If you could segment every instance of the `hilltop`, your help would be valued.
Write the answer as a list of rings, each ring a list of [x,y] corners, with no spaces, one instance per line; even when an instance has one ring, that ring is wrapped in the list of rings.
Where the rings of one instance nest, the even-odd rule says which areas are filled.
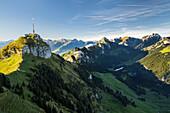
[[[89,70],[80,65],[72,63],[66,61],[58,55],[54,54],[51,54],[50,48],[48,44],[43,41],[41,37],[37,34],[29,34],[20,37],[19,39],[14,41],[10,43],[6,46],[1,49],[0,70],[1,73],[5,74],[8,80],[7,82],[10,86],[3,84],[0,83],[0,88],[3,87],[3,89],[0,94],[0,99],[3,103],[0,102],[0,112],[16,113],[21,112],[29,112],[33,113],[42,112],[42,113],[46,112],[51,113],[51,112],[55,113],[60,112],[87,112],[91,113],[95,112],[100,109],[99,99],[92,95],[97,95],[96,90],[93,88],[95,87],[88,78],[91,74]],[[18,107],[15,106],[16,102],[21,103]],[[13,102],[9,102],[12,98]],[[28,107],[26,110],[24,106]]]

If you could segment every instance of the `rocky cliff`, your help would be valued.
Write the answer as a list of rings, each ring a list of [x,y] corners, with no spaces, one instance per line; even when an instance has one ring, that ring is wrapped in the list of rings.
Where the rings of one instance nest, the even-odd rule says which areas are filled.
[[[22,56],[22,57],[26,54],[34,54],[32,55],[37,56],[45,58],[50,58],[51,56],[51,50],[49,45],[44,42],[40,36],[41,35],[35,34],[25,34],[25,35],[20,37],[19,39],[14,41],[10,43],[6,46],[1,49],[0,52],[0,58],[7,58],[11,56],[13,54],[18,53],[16,54],[21,54]]]
[[[159,34],[155,33],[151,34],[153,35],[149,35],[142,37],[142,43],[141,43],[135,47],[138,49],[141,49],[154,45],[161,40],[162,40],[162,38]]]

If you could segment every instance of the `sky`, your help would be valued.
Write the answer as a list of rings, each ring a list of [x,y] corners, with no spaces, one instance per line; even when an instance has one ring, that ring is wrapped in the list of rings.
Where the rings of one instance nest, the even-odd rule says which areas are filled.
[[[126,36],[130,36],[138,38],[141,38],[142,36],[149,35],[153,33],[159,33],[163,37],[170,36],[170,0],[0,0],[0,40],[4,40],[17,39],[24,34],[28,33],[32,33],[32,18],[36,19],[35,20],[35,32],[43,38],[48,39],[60,39],[62,38],[71,39],[75,38],[83,40],[98,40],[104,37],[111,39]]]

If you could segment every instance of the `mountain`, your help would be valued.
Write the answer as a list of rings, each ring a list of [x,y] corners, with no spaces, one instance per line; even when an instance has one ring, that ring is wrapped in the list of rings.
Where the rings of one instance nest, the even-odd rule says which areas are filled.
[[[5,46],[9,43],[15,40],[9,40],[7,41],[0,41],[0,49]]]
[[[168,102],[170,94],[170,86],[159,80],[155,75],[154,71],[148,70],[144,64],[148,62],[149,60],[155,59],[153,55],[150,59],[146,57],[155,51],[143,51],[139,49],[135,49],[134,46],[132,47],[127,46],[119,44],[117,42],[113,42],[104,37],[97,43],[79,48],[77,47],[61,56],[66,60],[87,66],[93,73],[93,81],[98,87],[99,95],[102,95],[101,104],[103,108],[102,112],[111,112],[109,113],[119,112],[124,113],[124,112],[128,113],[135,112],[133,113],[145,112],[143,113],[159,111],[160,112],[168,112],[170,107]],[[166,48],[158,50],[166,53],[163,53],[168,55],[163,57],[165,58],[160,57],[161,61],[163,68],[165,67],[165,71],[169,69],[168,65],[163,62],[169,63],[169,53],[167,53],[168,49],[168,45],[167,45],[169,41],[166,39],[162,42]],[[156,42],[159,44],[155,48],[156,51],[162,43],[158,42]],[[159,64],[155,64],[155,70],[161,70],[156,68]],[[152,42],[152,47],[154,44]],[[148,59],[148,61],[144,59]]]
[[[7,113],[15,113],[24,112],[35,113],[39,112],[43,113],[45,112],[49,113],[68,112],[85,112],[92,113],[97,112],[101,108],[99,102],[100,98],[95,95],[98,95],[94,85],[89,78],[90,74],[91,74],[89,70],[85,67],[78,64],[72,63],[66,61],[58,55],[52,53],[49,45],[43,41],[39,34],[27,34],[19,38],[19,39],[12,42],[7,45],[0,50],[0,73],[0,77],[4,79],[0,79],[0,112]]]
[[[154,45],[150,47],[149,54],[140,60],[138,61],[143,65],[144,65],[146,69],[151,70],[152,70],[153,74],[154,72],[155,74],[158,78],[159,79],[163,81],[165,81],[165,82],[170,84],[170,37],[165,37],[165,38],[159,41]]]
[[[61,56],[51,52],[50,46],[37,34],[25,34],[25,35],[3,47],[0,51],[0,112],[5,113],[24,113],[22,112],[35,113],[39,112],[43,113],[96,113],[100,112],[105,113],[142,113],[169,112],[170,104],[170,88],[169,84],[165,84],[169,77],[168,75],[165,81],[160,81],[155,75],[160,70],[164,69],[161,73],[168,72],[169,60],[169,37],[166,37],[156,43],[151,45],[152,47],[146,51],[132,47],[118,44],[117,42],[113,42],[104,37],[96,44],[88,44],[85,46],[80,48],[76,47],[70,51]],[[77,43],[77,39],[73,41]]]
[[[128,36],[126,36],[122,38],[121,37],[119,38],[112,39],[111,41],[120,44],[118,45],[122,45],[132,47],[136,49],[141,49],[145,51],[147,51],[150,47],[154,45],[158,42],[163,39],[158,33],[154,33],[151,35],[147,35],[142,37],[142,39],[132,37]]]
[[[131,47],[135,47],[141,43],[142,41],[142,40],[138,38],[135,38],[127,36],[126,37],[120,38],[114,38],[116,39],[112,40],[120,45],[128,46]]]
[[[159,41],[163,39],[162,38],[159,34],[155,33],[151,34],[153,35],[149,35],[142,37],[142,41],[144,41],[135,47],[138,49],[148,50],[147,49],[147,47],[154,45]]]
[[[96,43],[96,41],[85,41],[74,39],[73,40],[69,39],[61,39],[57,40],[45,40],[46,43],[49,44],[53,52],[57,54],[61,54],[67,52],[71,50],[75,47],[82,47],[87,45]]]
[[[127,46],[119,45],[117,43],[109,41],[108,39],[104,37],[97,43],[89,46],[85,46],[81,48],[77,48],[77,47],[70,51],[62,55],[63,58],[69,61],[74,62],[78,62],[87,65],[95,70],[100,71],[98,70],[103,71],[106,69],[111,68],[115,68],[118,66],[128,65],[133,63],[137,61],[139,59],[143,57],[148,53],[146,52],[140,51]]]
[[[51,48],[52,52],[53,51],[61,46],[66,43],[72,40],[68,39],[64,39],[54,40],[47,39],[49,40],[44,40]]]

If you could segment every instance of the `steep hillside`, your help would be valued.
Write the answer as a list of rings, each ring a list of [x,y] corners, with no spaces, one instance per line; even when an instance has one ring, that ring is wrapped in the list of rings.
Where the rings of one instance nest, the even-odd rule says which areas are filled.
[[[0,61],[2,66],[3,67],[3,64],[8,63],[4,67],[0,69],[0,72],[6,74],[9,79],[10,85],[9,87],[3,85],[4,87],[0,94],[0,108],[1,112],[15,113],[22,112],[31,112],[29,113],[38,112],[56,113],[61,112],[85,112],[92,113],[100,110],[99,98],[92,95],[97,95],[93,85],[88,78],[90,76],[90,72],[85,68],[81,65],[68,62],[59,56],[54,54],[49,55],[48,51],[50,50],[48,45],[44,42],[42,40],[39,35],[35,34],[29,34],[29,35],[21,37],[17,40],[9,44],[2,49],[1,50],[1,57]],[[23,105],[17,104],[21,106],[16,107],[16,102],[21,103]],[[46,48],[43,50],[46,52],[41,52],[42,48]],[[25,111],[25,107],[29,109],[29,111]],[[48,57],[45,56],[48,52]],[[14,102],[10,102],[11,99]],[[7,100],[7,102],[4,101]]]
[[[151,34],[153,35],[149,35],[142,37],[142,41],[144,41],[135,47],[138,49],[148,50],[147,49],[147,47],[154,45],[161,40],[162,40],[162,38],[159,34],[155,33]]]
[[[156,43],[151,49],[150,47],[149,54],[140,60],[138,61],[143,65],[144,65],[146,69],[154,71],[153,72],[158,78],[159,79],[166,82],[166,83],[170,83],[170,38],[164,38],[164,39]]]
[[[72,50],[62,55],[63,58],[67,60],[72,62],[76,62],[84,64],[91,68],[93,70],[103,71],[106,69],[110,68],[114,68],[118,66],[127,65],[135,63],[138,60],[146,55],[148,53],[137,50],[136,50],[132,48],[121,45],[116,44],[118,43],[111,42],[106,38],[104,37],[97,43],[93,45],[92,44],[81,48],[75,48]]]

